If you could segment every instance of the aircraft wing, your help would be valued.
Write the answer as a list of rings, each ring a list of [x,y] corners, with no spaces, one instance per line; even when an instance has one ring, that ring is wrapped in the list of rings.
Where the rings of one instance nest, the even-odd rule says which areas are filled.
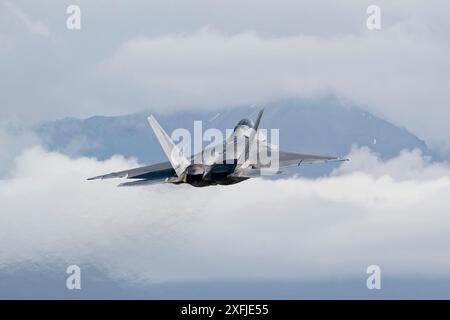
[[[337,157],[325,156],[306,154],[302,154],[280,151],[279,152],[279,165],[280,169],[289,167],[294,166],[299,166],[300,164],[311,163],[330,162],[343,161],[347,161],[348,159]]]
[[[248,168],[242,169],[236,172],[231,176],[237,177],[241,177],[250,178],[263,176],[277,175],[282,173],[282,169],[294,166],[298,166],[302,164],[315,163],[327,162],[348,161],[348,159],[337,157],[293,153],[291,152],[279,151],[278,167],[275,166],[273,167],[269,165],[268,166],[259,164],[254,165]],[[267,144],[266,148],[270,150],[263,151],[271,153],[278,151],[278,150],[270,147]]]
[[[127,170],[120,171],[98,176],[87,179],[90,180],[103,179],[116,178],[143,179],[149,182],[151,181],[156,182],[164,181],[167,177],[168,178],[176,177],[176,173],[172,166],[170,162],[165,162],[156,164],[145,166]]]

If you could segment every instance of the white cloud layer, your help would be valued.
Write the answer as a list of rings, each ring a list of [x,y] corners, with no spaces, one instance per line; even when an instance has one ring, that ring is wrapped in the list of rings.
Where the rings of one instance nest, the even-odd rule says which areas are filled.
[[[117,156],[102,162],[86,158],[73,159],[35,147],[26,151],[17,158],[14,176],[0,181],[0,268],[7,269],[19,264],[63,262],[68,264],[93,265],[108,273],[112,277],[135,281],[255,279],[298,279],[354,277],[365,277],[365,267],[371,264],[381,265],[383,275],[450,276],[450,217],[450,170],[448,164],[430,164],[417,152],[404,152],[396,158],[383,163],[367,149],[355,149],[350,156],[353,160],[334,172],[334,176],[313,180],[296,178],[273,181],[254,179],[234,186],[201,188],[164,185],[140,188],[114,188],[118,181],[85,181],[86,177],[137,165],[134,161]]]
[[[10,171],[14,164],[16,157],[28,148],[39,143],[39,139],[31,130],[23,129],[23,124],[16,121],[0,121],[0,179],[5,176],[9,175]]]

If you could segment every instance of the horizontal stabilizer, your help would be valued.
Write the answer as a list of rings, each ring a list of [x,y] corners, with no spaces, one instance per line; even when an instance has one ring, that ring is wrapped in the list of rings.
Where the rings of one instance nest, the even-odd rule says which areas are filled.
[[[247,169],[242,169],[237,172],[236,172],[229,176],[232,177],[253,178],[264,176],[270,176],[277,175],[282,173],[283,172],[277,169],[265,168],[245,168]]]
[[[118,185],[118,187],[126,187],[137,186],[141,186],[157,184],[167,182],[167,179],[162,179],[164,180],[158,179],[160,180],[140,180],[128,182],[125,182]]]
[[[89,180],[107,179],[114,178],[123,178],[128,176],[127,173],[115,172],[113,173],[107,174],[93,177],[86,179]]]

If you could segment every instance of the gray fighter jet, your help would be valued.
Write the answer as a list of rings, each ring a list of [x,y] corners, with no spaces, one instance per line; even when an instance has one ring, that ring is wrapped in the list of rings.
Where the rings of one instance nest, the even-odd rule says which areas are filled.
[[[281,174],[283,169],[301,164],[337,161],[344,161],[349,160],[337,157],[302,154],[280,151],[277,146],[268,143],[267,139],[262,130],[258,130],[263,112],[261,109],[255,123],[248,119],[243,119],[238,122],[232,133],[222,144],[211,146],[192,156],[186,157],[179,146],[174,143],[153,116],[149,116],[148,121],[169,160],[168,162],[160,163],[111,173],[90,178],[88,180],[115,178],[123,178],[132,179],[133,181],[119,184],[119,186],[138,186],[159,183],[169,183],[176,184],[187,183],[196,187],[201,187],[215,185],[225,185],[234,184],[252,178],[267,175],[274,175]]]

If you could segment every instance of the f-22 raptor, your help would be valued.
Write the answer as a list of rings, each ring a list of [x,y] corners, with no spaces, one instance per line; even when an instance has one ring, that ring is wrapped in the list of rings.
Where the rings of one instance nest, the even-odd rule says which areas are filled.
[[[170,138],[153,116],[148,117],[148,121],[169,161],[122,171],[115,172],[90,178],[88,180],[115,178],[126,178],[134,181],[119,184],[119,186],[137,186],[161,183],[181,184],[186,183],[196,187],[202,187],[214,185],[231,185],[256,177],[281,174],[283,169],[301,164],[337,161],[344,161],[349,160],[337,157],[302,154],[280,151],[277,146],[268,143],[265,135],[258,129],[264,110],[260,110],[255,123],[245,118],[239,121],[235,127],[232,134],[219,146],[211,146],[192,156],[186,157],[181,149]]]

